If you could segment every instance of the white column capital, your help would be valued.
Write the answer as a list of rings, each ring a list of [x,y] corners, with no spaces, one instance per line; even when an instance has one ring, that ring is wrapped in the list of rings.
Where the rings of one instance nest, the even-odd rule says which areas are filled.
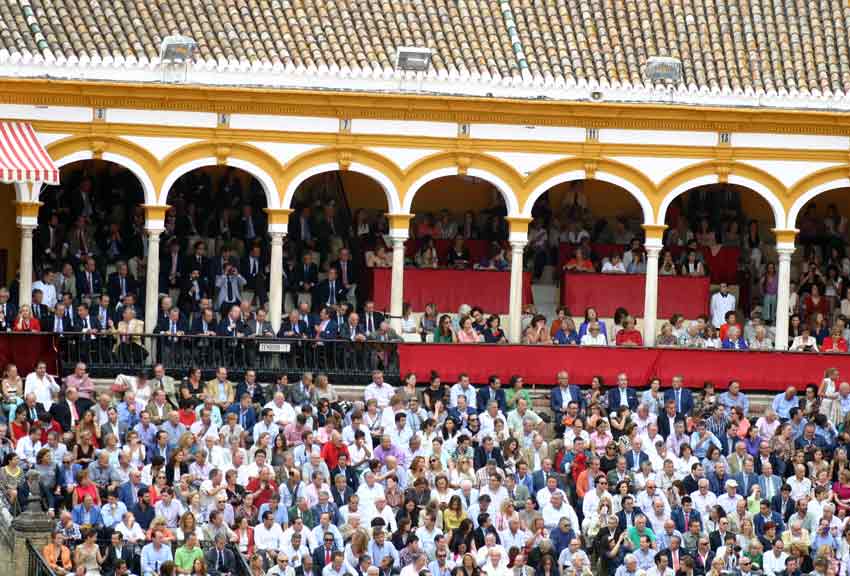
[[[514,252],[519,251],[523,251],[528,243],[527,238],[522,239],[509,239],[509,243],[511,247]]]
[[[778,256],[780,260],[790,260],[796,249],[794,245],[788,246],[777,245],[776,249]]]
[[[663,249],[663,246],[654,244],[646,243],[644,247],[648,258],[659,258],[660,253]]]
[[[521,243],[524,247],[528,242],[528,232],[509,232],[509,241],[513,246],[515,242],[516,243]]]
[[[394,246],[397,243],[403,243],[409,239],[409,229],[402,229],[396,228],[390,230],[388,235]]]
[[[272,242],[275,243],[275,242],[282,243],[283,239],[286,235],[286,231],[270,231],[269,233],[271,237]]]
[[[17,226],[21,229],[22,234],[32,236],[33,232],[37,228],[37,224],[32,223],[28,222],[18,222]]]
[[[154,239],[158,241],[161,234],[165,231],[164,227],[162,228],[150,227],[146,226],[145,231],[146,235],[152,240]]]

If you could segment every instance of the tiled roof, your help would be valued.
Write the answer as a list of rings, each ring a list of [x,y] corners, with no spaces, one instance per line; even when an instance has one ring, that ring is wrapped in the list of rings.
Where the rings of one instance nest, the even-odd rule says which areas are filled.
[[[841,99],[850,93],[850,3],[846,0],[0,0],[0,61],[5,75],[10,66],[61,70],[68,76],[84,67],[154,69],[158,63],[159,44],[164,36],[178,34],[191,37],[199,44],[194,69],[206,83],[216,73],[251,72],[252,83],[281,85],[298,75],[312,77],[316,87],[357,87],[372,79],[378,89],[391,89],[398,76],[393,67],[396,47],[404,45],[432,47],[435,55],[426,79],[428,86],[445,86],[445,92],[488,92],[490,87],[517,87],[546,96],[546,91],[586,87],[628,91],[653,90],[644,77],[646,58],[656,55],[680,58],[684,67],[682,93],[758,97],[762,95]]]

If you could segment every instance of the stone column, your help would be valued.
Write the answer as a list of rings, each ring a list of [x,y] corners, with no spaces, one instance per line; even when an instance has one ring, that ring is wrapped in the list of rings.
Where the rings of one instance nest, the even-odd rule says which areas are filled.
[[[784,351],[788,348],[790,292],[791,270],[791,258],[796,249],[795,240],[798,230],[792,229],[788,230],[774,229],[777,241],[778,267],[778,283],[776,313],[775,349]]]
[[[646,252],[646,262],[645,295],[643,317],[643,340],[645,346],[654,346],[657,332],[658,286],[659,255],[663,246],[662,240],[664,231],[667,227],[663,225],[642,225],[646,236],[644,245]]]
[[[524,250],[528,241],[528,226],[532,219],[523,217],[507,217],[510,232],[509,241],[511,248],[511,259],[509,305],[509,324],[507,332],[509,340],[513,343],[518,343],[521,339],[521,328],[522,306],[524,262]]]
[[[40,492],[38,488],[39,476],[38,472],[29,471],[25,481],[30,485],[30,501],[19,503],[24,510],[11,521],[11,525],[13,540],[13,550],[7,550],[3,556],[11,556],[12,560],[6,565],[10,568],[14,565],[13,576],[32,576],[29,568],[30,552],[27,546],[27,540],[35,550],[40,553],[51,537],[54,522],[41,507]],[[7,511],[3,509],[4,522],[8,516]],[[1,542],[0,546],[5,547],[6,542]]]
[[[33,237],[34,231],[37,227],[38,212],[41,202],[24,201],[16,203],[16,221],[21,234],[21,241],[19,267],[19,289],[18,306],[29,305],[32,297],[33,269]]]
[[[268,317],[275,333],[279,330],[282,320],[284,303],[283,252],[283,239],[288,230],[288,220],[293,210],[287,209],[267,209],[265,211],[268,217],[268,228],[271,239],[271,246],[269,276],[269,310]]]
[[[145,307],[144,323],[145,333],[152,334],[156,326],[159,303],[159,268],[160,236],[164,229],[164,222],[165,214],[169,206],[165,205],[144,205],[146,218],[145,229],[148,240],[148,247],[146,259]]]
[[[390,313],[392,328],[401,334],[401,321],[404,293],[405,242],[409,237],[409,225],[413,214],[387,214],[390,225],[389,235],[392,243],[392,259]]]

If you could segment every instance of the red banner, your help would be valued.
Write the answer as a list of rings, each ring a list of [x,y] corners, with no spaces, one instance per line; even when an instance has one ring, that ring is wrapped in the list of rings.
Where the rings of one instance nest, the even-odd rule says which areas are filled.
[[[34,370],[37,363],[42,360],[46,362],[48,372],[52,374],[58,374],[58,355],[54,340],[55,336],[45,334],[7,333],[0,333],[0,368],[4,368],[8,363],[16,364],[19,374],[23,377]]]
[[[644,310],[645,286],[645,275],[567,273],[563,275],[561,285],[561,303],[569,309],[574,316],[583,316],[585,308],[594,307],[601,318],[612,318],[617,307],[623,307],[633,316],[642,318]],[[710,293],[709,278],[677,277],[660,276],[658,287],[658,317],[664,319],[675,313],[683,314],[686,318],[693,319],[708,312]]]
[[[488,314],[507,314],[509,310],[510,272],[439,269],[427,269],[405,268],[403,301],[410,303],[414,311],[423,311],[427,303],[435,303],[440,312],[456,312],[461,304],[479,306]],[[366,269],[366,278],[367,286],[371,283],[371,296],[378,310],[390,310],[391,269]],[[523,303],[533,302],[530,273],[523,273]]]
[[[444,382],[453,383],[465,372],[475,384],[485,384],[490,375],[498,375],[505,384],[513,374],[521,375],[528,384],[554,385],[556,372],[567,369],[572,383],[588,385],[594,375],[602,376],[606,385],[613,385],[619,373],[625,372],[634,386],[645,386],[651,377],[660,377],[666,387],[674,375],[683,375],[687,386],[696,388],[711,380],[717,388],[725,388],[731,378],[738,379],[745,390],[780,391],[792,384],[801,390],[809,383],[821,382],[825,370],[830,367],[838,368],[843,378],[850,376],[850,355],[777,352],[751,352],[707,350],[551,346],[434,344],[403,344],[399,346],[401,373],[413,372],[420,381],[427,381],[432,370],[437,371]]]

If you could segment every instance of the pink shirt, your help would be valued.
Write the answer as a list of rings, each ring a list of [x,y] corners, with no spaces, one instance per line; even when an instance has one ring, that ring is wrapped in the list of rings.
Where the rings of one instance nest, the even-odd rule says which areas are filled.
[[[457,336],[458,342],[463,343],[476,343],[481,342],[482,338],[480,334],[473,329],[470,334],[463,330],[458,331]]]

